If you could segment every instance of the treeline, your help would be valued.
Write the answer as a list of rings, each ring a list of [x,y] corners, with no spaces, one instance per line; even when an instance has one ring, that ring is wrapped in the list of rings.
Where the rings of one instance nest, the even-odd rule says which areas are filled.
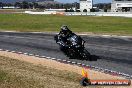
[[[21,9],[65,9],[65,12],[72,12],[76,11],[77,12],[81,12],[77,9],[79,9],[80,5],[78,2],[70,3],[61,3],[52,1],[48,2],[49,1],[41,2],[33,2],[21,1],[23,2],[8,3],[4,3],[0,2],[0,8],[2,9],[4,7],[9,7],[13,6],[14,8]],[[89,11],[92,12],[97,12],[101,10],[104,10],[104,12],[108,12],[106,11],[111,9],[111,3],[98,3],[100,4],[95,4],[92,6],[97,8],[93,8]],[[87,11],[85,8],[83,12],[87,12]]]
[[[97,3],[99,4],[94,4],[94,6],[99,8],[100,9],[106,9],[104,8],[109,9],[111,9],[111,3]]]
[[[4,3],[0,2],[0,8],[3,8],[5,6],[12,6],[12,4],[10,3]]]
[[[111,9],[111,3],[97,3],[99,4],[94,4],[94,7],[98,7],[96,8],[104,10],[104,12],[106,12]]]
[[[42,2],[30,2],[24,1],[22,2],[15,2],[14,4],[12,3],[4,3],[0,2],[0,8],[13,6],[20,9],[37,9],[35,8],[40,9],[51,9],[49,8],[56,9],[69,9],[73,7],[76,7],[74,8],[79,9],[79,3],[75,2],[76,3],[59,3],[51,2],[53,3],[49,2],[51,3],[45,2],[40,3]]]
[[[4,3],[0,2],[0,8],[6,7],[10,7],[13,6],[20,9],[29,9],[38,8],[38,3],[34,2],[28,2],[25,1],[21,2],[15,2],[14,4],[12,3]]]

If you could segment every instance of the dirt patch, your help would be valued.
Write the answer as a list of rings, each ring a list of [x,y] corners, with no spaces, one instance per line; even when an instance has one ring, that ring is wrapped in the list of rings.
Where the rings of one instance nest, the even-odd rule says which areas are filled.
[[[65,70],[70,72],[74,72],[78,74],[82,74],[81,73],[82,68],[74,65],[64,64],[56,61],[43,58],[39,58],[32,56],[28,56],[26,55],[13,53],[4,51],[0,51],[0,56],[3,56],[12,58],[22,61],[24,61],[32,63],[35,65],[40,65],[56,69],[61,70]],[[89,75],[90,79],[107,79],[105,78],[110,79],[123,79],[125,78],[110,75],[108,74],[103,73],[91,70],[88,70]],[[116,86],[115,88],[127,88],[125,87],[120,87],[122,86],[118,87]],[[126,87],[128,88],[132,88],[132,86],[128,86],[130,87]],[[111,86],[110,88],[114,88],[114,87]]]

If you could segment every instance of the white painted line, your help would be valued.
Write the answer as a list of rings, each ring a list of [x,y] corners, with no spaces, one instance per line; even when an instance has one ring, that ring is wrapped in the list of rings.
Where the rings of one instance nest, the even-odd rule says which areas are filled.
[[[103,35],[101,36],[108,37],[112,35],[110,35]]]
[[[61,59],[56,59],[59,61],[61,61]]]
[[[88,35],[86,34],[77,34],[80,35]]]
[[[115,71],[110,71],[113,73],[118,73]],[[120,72],[119,71],[119,73],[120,73]]]
[[[68,60],[63,60],[65,62]]]
[[[47,59],[51,59],[51,57],[46,57]]]
[[[125,73],[120,73],[123,75],[125,75]]]
[[[24,55],[28,55],[28,53],[24,53]]]
[[[77,62],[72,62],[72,64],[75,64]]]
[[[15,53],[17,51],[12,51],[10,52]]]
[[[123,73],[120,72],[117,74],[121,75]]]
[[[52,60],[56,60],[56,58],[51,58]]]
[[[21,32],[11,31],[1,31],[4,32],[8,32],[15,33],[19,33]]]
[[[39,55],[35,55],[35,57],[39,57]]]
[[[101,71],[98,69],[93,69],[96,71]]]
[[[18,52],[18,54],[22,54],[22,52]]]
[[[82,66],[85,66],[85,64],[82,64]]]
[[[125,76],[129,76],[129,74],[125,74]]]
[[[8,50],[4,50],[8,52],[10,51]]]
[[[94,69],[99,69],[99,67],[95,67]]]
[[[31,56],[33,56],[33,54],[28,54]]]
[[[47,56],[42,56],[40,57],[45,58]]]
[[[122,75],[127,75],[124,73],[122,73]]]
[[[95,66],[91,66],[91,68],[95,68]]]
[[[81,63],[76,63],[79,65],[81,65]]]
[[[85,65],[88,67],[89,67],[89,65]]]
[[[69,63],[72,61],[67,61]]]

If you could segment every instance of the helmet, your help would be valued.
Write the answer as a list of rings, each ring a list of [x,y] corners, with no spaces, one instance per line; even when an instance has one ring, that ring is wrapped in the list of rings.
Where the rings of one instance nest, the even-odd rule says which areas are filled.
[[[70,29],[65,25],[64,24],[61,28],[61,31],[66,31]]]
[[[68,27],[64,25],[64,26],[61,27],[61,34],[64,36],[66,36],[70,34],[71,32]]]

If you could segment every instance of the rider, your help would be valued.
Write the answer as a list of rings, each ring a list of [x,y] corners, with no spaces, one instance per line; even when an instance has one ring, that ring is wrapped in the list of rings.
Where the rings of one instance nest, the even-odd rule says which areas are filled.
[[[59,34],[58,33],[59,37],[59,41],[60,41],[62,46],[67,47],[68,47],[67,43],[66,43],[68,38],[71,36],[75,35],[76,34],[72,33],[71,29],[70,31],[68,27],[64,25],[64,26],[61,27],[61,30]]]
[[[63,51],[65,51],[68,46],[69,48],[69,45],[67,43],[68,40],[67,39],[72,36],[76,36],[79,37],[75,34],[70,30],[69,29],[68,27],[64,25],[64,26],[61,27],[61,30],[59,34],[58,34],[59,36],[58,40],[59,38],[58,42],[59,40],[58,44],[59,43],[61,47],[59,48]],[[80,37],[79,38],[81,42],[82,40],[82,38]]]
[[[70,58],[80,57],[80,56],[84,58],[89,56],[90,59],[90,55],[89,52],[87,52],[84,46],[85,41],[79,36],[78,36],[75,34],[70,30],[69,29],[67,26],[62,26],[59,34],[54,37],[54,39],[55,39],[57,44],[59,44],[61,51],[65,54]]]
[[[71,32],[73,31],[69,30],[69,28],[68,27],[64,25],[64,26],[61,27],[61,30],[59,34],[60,35],[63,37],[67,37],[68,39],[69,35],[75,34]]]

